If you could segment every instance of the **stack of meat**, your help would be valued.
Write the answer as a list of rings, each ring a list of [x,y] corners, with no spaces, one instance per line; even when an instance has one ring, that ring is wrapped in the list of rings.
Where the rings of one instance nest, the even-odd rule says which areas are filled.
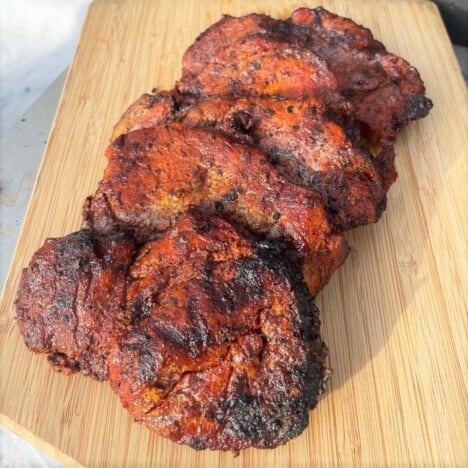
[[[258,14],[237,18],[226,16],[203,33],[184,54],[182,75],[173,90],[144,95],[124,113],[115,128],[107,152],[108,164],[97,191],[84,203],[84,229],[63,238],[47,240],[24,271],[16,303],[19,326],[29,349],[47,354],[52,367],[67,374],[79,371],[102,381],[107,379],[133,417],[161,435],[199,449],[239,450],[248,447],[272,448],[302,433],[330,372],[324,366],[327,349],[320,337],[318,312],[312,300],[346,258],[345,230],[377,221],[385,208],[386,192],[395,179],[393,143],[400,129],[410,121],[425,116],[432,106],[417,71],[404,60],[387,52],[368,30],[323,9],[298,9],[285,21]]]

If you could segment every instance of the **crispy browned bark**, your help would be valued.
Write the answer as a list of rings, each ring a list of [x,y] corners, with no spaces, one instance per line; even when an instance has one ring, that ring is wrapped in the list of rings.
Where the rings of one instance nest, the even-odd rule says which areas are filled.
[[[101,232],[111,231],[115,226],[134,229],[138,238],[147,239],[156,232],[164,232],[183,214],[193,207],[197,207],[206,213],[223,214],[258,235],[283,239],[290,243],[291,253],[302,265],[306,280],[314,296],[346,258],[346,250],[343,237],[334,232],[327,218],[320,193],[291,184],[272,167],[262,152],[254,147],[234,142],[222,135],[201,129],[172,124],[166,127],[137,130],[117,139],[107,150],[108,165],[95,195],[88,200],[84,208],[86,226]]]
[[[370,30],[346,18],[341,17],[321,8],[299,8],[286,20],[274,20],[264,15],[253,14],[240,18],[226,16],[206,30],[184,54],[182,76],[177,86],[184,92],[202,94],[242,93],[247,94],[276,94],[288,97],[319,95],[342,116],[346,124],[372,142],[377,142],[387,145],[392,143],[398,133],[408,122],[426,116],[432,106],[431,101],[424,96],[425,88],[417,70],[402,58],[388,52],[382,44],[374,38]],[[289,80],[274,78],[279,76],[286,77],[290,71],[286,60],[283,65],[282,56],[287,48],[277,44],[289,44],[288,50],[302,62],[303,75],[291,75]],[[229,81],[228,76],[231,70],[242,73],[244,83],[252,80],[256,84],[253,89],[239,88],[235,81]],[[315,54],[319,59],[304,59],[307,51]],[[261,73],[265,78],[258,86],[257,73]],[[337,91],[343,96],[341,100],[330,96]],[[336,78],[336,83],[331,79],[325,68]],[[353,105],[343,106],[343,99],[347,100]],[[312,86],[309,81],[318,78]],[[303,68],[306,61],[309,68]],[[320,87],[328,87],[328,92]]]
[[[385,193],[396,178],[393,144],[398,132],[409,121],[425,116],[432,106],[417,71],[404,60],[387,52],[365,27],[321,9],[300,8],[286,21],[255,14],[239,18],[225,17],[202,34],[184,55],[182,76],[173,90],[144,95],[123,114],[113,131],[112,143],[107,150],[108,165],[95,195],[88,198],[83,209],[85,229],[60,239],[49,239],[35,254],[22,276],[16,303],[18,325],[29,349],[47,354],[52,367],[67,374],[80,371],[99,380],[110,379],[111,385],[133,417],[161,435],[199,449],[239,450],[247,447],[270,448],[283,444],[303,431],[329,372],[323,366],[327,351],[319,333],[320,321],[312,299],[346,258],[347,250],[342,231],[377,220],[385,206]]]
[[[47,354],[49,362],[56,370],[68,374],[79,371],[100,380],[106,379],[108,374],[107,361],[109,345],[113,338],[128,321],[125,309],[126,281],[127,269],[132,259],[134,248],[133,240],[128,235],[121,233],[102,236],[88,230],[83,230],[62,238],[50,239],[34,254],[28,267],[24,269],[16,300],[17,322],[26,344],[33,351]]]
[[[269,33],[278,21],[266,15],[253,13],[242,17],[233,17],[225,14],[222,19],[212,25],[199,35],[195,41],[185,52],[182,61],[183,69],[191,72],[196,75],[203,72],[206,63],[212,60],[218,54],[219,50],[224,49],[230,46],[238,40],[242,39],[249,35],[261,33]]]
[[[260,148],[283,176],[294,183],[320,192],[330,220],[337,229],[344,230],[377,221],[385,206],[385,193],[382,187],[380,177],[374,166],[370,156],[366,151],[352,144],[342,127],[327,115],[327,109],[313,98],[299,100],[252,97],[240,98],[216,97],[212,99],[203,100],[189,109],[183,119],[184,125],[211,128],[224,133],[237,140],[250,142]]]
[[[320,192],[330,220],[337,229],[344,230],[377,221],[385,207],[385,192],[382,186],[381,175],[374,165],[374,161],[367,151],[352,143],[342,127],[328,115],[327,108],[314,98],[296,99],[286,99],[274,97],[246,97],[218,96],[186,103],[184,97],[174,98],[173,113],[160,119],[161,113],[153,110],[157,103],[147,113],[142,102],[157,101],[157,96],[144,95],[125,113],[116,129],[123,127],[135,129],[144,128],[153,128],[171,121],[179,121],[185,125],[213,130],[225,134],[237,141],[253,144],[262,150],[277,170],[291,182]],[[114,132],[113,140],[121,134]]]
[[[173,97],[173,93],[164,91],[152,94],[145,94],[132,104],[121,117],[113,129],[111,141],[115,140],[119,136],[130,132],[139,128],[150,128],[161,124],[166,123],[172,119],[175,113],[175,102]]]
[[[327,103],[338,101],[336,78],[323,60],[311,51],[268,34],[252,34],[235,41],[225,48],[219,48],[214,56],[207,56],[203,68],[197,72],[193,72],[189,69],[184,69],[182,77],[177,84],[177,89],[182,93],[202,95],[220,95],[231,94],[236,96],[249,95],[276,95],[293,98],[298,98],[310,96],[323,99]]]
[[[289,21],[291,26],[290,33],[296,40],[325,60],[331,71],[335,74],[341,94],[353,103],[355,110],[347,118],[349,122],[360,124],[362,134],[371,141],[386,144],[393,143],[398,133],[409,121],[421,118],[427,115],[432,106],[432,102],[424,96],[425,88],[417,70],[402,58],[388,52],[382,44],[375,40],[370,30],[346,18],[341,17],[321,8],[312,9],[300,8],[293,13]]]
[[[299,274],[293,267],[235,231],[231,225],[219,219],[184,217],[160,239],[149,243],[143,247],[131,268],[127,302],[129,313],[135,320],[133,327],[116,341],[109,361],[111,385],[133,417],[159,434],[197,449],[239,450],[248,447],[272,448],[300,434],[308,423],[308,412],[316,403],[327,375],[323,365],[327,350],[320,338],[318,313]]]

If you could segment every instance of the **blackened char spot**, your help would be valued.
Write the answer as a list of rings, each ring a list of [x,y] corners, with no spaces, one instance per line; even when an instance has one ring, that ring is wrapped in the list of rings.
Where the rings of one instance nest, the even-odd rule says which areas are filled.
[[[202,440],[198,437],[196,436],[192,436],[187,444],[195,450],[204,450],[208,447],[207,446],[206,442]]]
[[[281,159],[281,150],[277,147],[273,146],[270,148],[268,148],[268,155],[270,160],[272,164],[276,164],[275,165],[279,163]]]
[[[253,126],[253,120],[252,116],[246,110],[241,110],[236,112],[230,117],[229,122],[229,126],[234,130],[245,134],[249,134],[249,132]]]
[[[76,361],[71,359],[64,353],[59,352],[55,352],[48,355],[47,359],[52,366],[58,369],[65,368],[71,369],[74,372],[79,370],[79,363]]]
[[[233,188],[222,197],[223,201],[228,202],[233,202],[237,200],[238,198],[238,193],[236,189],[234,188]]]
[[[271,407],[266,412],[262,399],[250,394],[242,394],[229,399],[226,403],[226,411],[228,415],[226,427],[226,432],[241,440],[261,442],[260,447],[266,448],[275,446],[300,434],[308,424],[308,408],[303,400],[298,398],[289,398],[279,402],[276,406]]]
[[[418,94],[413,96],[409,99],[409,103],[407,111],[408,113],[408,118],[414,120],[425,117],[429,112],[433,106],[433,104],[431,100],[423,95]]]
[[[263,439],[265,436],[265,429],[266,429],[262,423],[262,404],[255,398],[251,395],[246,394],[233,398],[229,400],[227,405],[230,416],[228,424],[228,430],[236,437],[240,439],[255,440]]]
[[[201,226],[200,225],[199,231],[206,234],[207,233],[211,232],[213,230],[213,226],[208,223],[206,223]]]
[[[259,61],[255,60],[251,62],[251,64],[254,69],[256,70],[260,70],[262,67],[261,63]]]
[[[138,364],[139,374],[144,382],[148,382],[154,379],[156,375],[156,369],[154,357],[152,355],[149,351],[143,349],[139,349],[138,355],[139,361],[138,359]]]
[[[141,149],[141,144],[137,141],[135,141],[131,143],[131,150],[136,153],[138,153]]]
[[[350,88],[344,88],[341,90],[341,94],[346,98],[350,99],[356,96],[356,93],[354,89]]]
[[[242,259],[235,262],[235,270],[236,276],[230,281],[222,283],[218,283],[211,290],[213,305],[219,311],[225,314],[230,314],[235,313],[253,301],[259,300],[263,295],[263,286],[256,270],[260,266],[257,259]]]

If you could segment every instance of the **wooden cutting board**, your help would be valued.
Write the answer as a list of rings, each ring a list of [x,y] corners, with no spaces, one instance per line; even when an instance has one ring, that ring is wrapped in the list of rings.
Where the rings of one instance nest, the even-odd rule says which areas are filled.
[[[129,104],[152,87],[169,88],[179,75],[182,53],[195,37],[224,13],[239,15],[255,11],[285,18],[298,6],[317,6],[320,2],[240,0],[205,1],[97,0],[90,7],[58,110],[2,297],[0,331],[0,403],[1,423],[65,463],[90,466],[293,467],[298,466],[375,465],[467,465],[466,360],[467,200],[467,94],[460,70],[436,7],[427,1],[328,0],[322,5],[369,27],[388,49],[408,59],[420,71],[435,106],[429,117],[402,132],[397,144],[399,178],[390,191],[387,211],[380,223],[348,233],[353,253],[316,300],[323,317],[323,335],[330,349],[329,364],[335,372],[328,392],[310,416],[310,426],[301,436],[286,445],[270,451],[246,450],[236,457],[229,453],[197,452],[158,437],[132,421],[106,383],[98,383],[81,376],[66,377],[51,371],[44,358],[26,350],[15,324],[13,303],[21,270],[46,237],[63,235],[79,228],[81,206],[85,197],[93,192],[105,166],[103,154],[114,123]]]

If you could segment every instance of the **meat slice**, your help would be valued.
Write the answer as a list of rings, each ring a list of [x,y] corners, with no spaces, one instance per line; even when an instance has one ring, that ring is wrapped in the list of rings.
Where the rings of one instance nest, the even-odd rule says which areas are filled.
[[[300,8],[284,21],[271,19],[267,16],[254,14],[238,18],[226,16],[206,30],[186,52],[183,59],[182,77],[177,85],[182,92],[198,94],[202,93],[213,94],[229,93],[240,94],[276,94],[287,97],[308,96],[317,96],[325,102],[341,120],[357,142],[370,150],[375,157],[375,165],[386,191],[396,178],[393,144],[398,133],[409,121],[418,119],[427,115],[433,104],[424,94],[424,85],[416,69],[402,58],[388,52],[382,44],[374,38],[370,30],[346,18],[341,17],[319,7],[314,9]],[[302,76],[296,75],[288,81],[289,68],[279,59],[285,50],[294,51],[293,55],[304,63],[305,51],[312,52],[323,61],[336,80],[334,84],[327,73],[314,73],[312,69],[323,70],[323,65],[319,65],[319,61],[306,61],[315,80],[314,85]],[[238,85],[236,80],[229,82],[228,64],[247,83],[254,82],[254,91]],[[261,44],[261,37],[270,47],[258,46],[258,53],[252,55],[239,44]],[[263,82],[258,83],[256,67],[262,73],[266,71]],[[277,82],[275,76],[284,77]],[[272,75],[268,75],[270,69],[274,69]]]
[[[112,142],[119,136],[130,132],[139,128],[150,128],[167,122],[171,120],[175,114],[175,106],[174,93],[170,91],[163,91],[155,93],[142,95],[136,102],[131,105],[121,117],[113,129],[111,140]]]
[[[307,98],[299,100],[273,97],[245,97],[217,96],[186,103],[184,97],[174,98],[173,112],[161,120],[161,113],[154,110],[158,105],[166,106],[156,96],[144,95],[130,107],[114,130],[113,140],[122,134],[116,131],[122,128],[153,128],[171,121],[178,121],[187,126],[210,129],[227,135],[235,140],[255,145],[265,153],[270,161],[286,179],[294,183],[321,192],[329,218],[337,229],[342,231],[377,221],[385,207],[386,198],[380,175],[367,151],[352,143],[341,126],[329,116],[326,107],[314,98]],[[148,111],[145,102],[153,102]],[[381,169],[385,175],[386,166]]]
[[[233,42],[227,48],[219,47],[214,56],[207,57],[202,69],[196,72],[189,69],[183,69],[182,76],[175,87],[182,93],[209,96],[231,94],[236,96],[249,95],[277,95],[285,97],[296,98],[311,96],[322,99],[327,103],[338,101],[337,84],[335,76],[329,69],[326,63],[314,53],[307,49],[298,47],[293,44],[278,39],[268,34],[253,34]]]
[[[178,86],[184,92],[199,94],[243,93],[252,95],[252,91],[228,79],[232,70],[235,78],[239,72],[244,83],[255,83],[255,94],[276,94],[287,97],[294,97],[310,95],[322,97],[342,117],[347,125],[371,142],[389,145],[393,143],[399,131],[410,121],[426,116],[433,104],[424,95],[424,85],[416,69],[403,59],[386,51],[385,47],[375,39],[369,29],[319,7],[314,9],[298,8],[287,21],[275,20],[266,16],[254,14],[239,18],[226,16],[206,30],[184,54],[182,76]],[[301,64],[299,69],[305,73],[291,74],[287,60],[283,64],[282,57],[288,50]],[[258,76],[264,77],[259,86]],[[307,50],[315,55],[308,57]],[[325,89],[328,85],[328,95]]]
[[[327,115],[326,108],[312,98],[299,100],[255,97],[240,98],[217,97],[202,101],[188,109],[183,121],[184,125],[211,128],[224,133],[237,140],[244,140],[252,143],[260,148],[283,176],[294,183],[320,192],[327,210],[328,216],[336,228],[341,231],[377,221],[385,207],[386,199],[380,177],[369,154],[351,142],[342,127]]]
[[[359,25],[349,19],[338,16],[322,8],[311,9],[301,8],[293,13],[289,21],[291,26],[289,30],[294,43],[301,44],[325,60],[331,70],[336,76],[341,94],[352,102],[355,108],[352,114],[347,116],[349,120],[359,123],[364,136],[371,141],[386,144],[393,143],[398,133],[409,121],[421,118],[427,115],[432,106],[432,102],[424,96],[425,88],[417,70],[402,58],[387,52],[384,46],[374,38],[370,30]]]
[[[206,213],[223,214],[258,235],[284,239],[290,246],[289,252],[301,263],[312,294],[316,294],[345,259],[347,253],[343,236],[334,232],[327,218],[320,193],[291,184],[272,167],[262,152],[251,146],[234,142],[225,136],[205,130],[173,124],[165,127],[138,130],[118,138],[107,150],[108,165],[95,195],[89,198],[84,208],[85,226],[107,233],[115,226],[134,229],[138,238],[147,239],[157,232],[164,232],[184,213],[196,206]]]
[[[128,321],[125,310],[126,274],[134,252],[134,242],[128,235],[121,233],[101,236],[89,230],[83,230],[61,238],[50,239],[34,254],[28,267],[24,269],[16,300],[17,322],[27,347],[36,352],[47,354],[49,362],[55,370],[68,374],[79,371],[98,380],[105,380],[108,375],[107,359],[110,343]]]
[[[205,65],[218,55],[219,51],[229,47],[238,40],[242,39],[252,34],[265,33],[269,33],[278,21],[266,15],[253,13],[242,17],[233,17],[229,15],[225,15],[217,22],[212,25],[199,35],[193,44],[185,51],[182,61],[183,68],[192,74],[197,75],[204,71]]]
[[[247,239],[220,218],[184,217],[161,238],[144,245],[131,269],[127,300],[128,313],[135,318],[135,325],[116,340],[109,361],[111,386],[136,420],[143,423],[158,434],[197,449],[238,450],[249,447],[273,448],[300,434],[308,424],[308,412],[316,403],[328,374],[323,364],[328,350],[320,337],[318,312],[297,270],[255,242]]]

